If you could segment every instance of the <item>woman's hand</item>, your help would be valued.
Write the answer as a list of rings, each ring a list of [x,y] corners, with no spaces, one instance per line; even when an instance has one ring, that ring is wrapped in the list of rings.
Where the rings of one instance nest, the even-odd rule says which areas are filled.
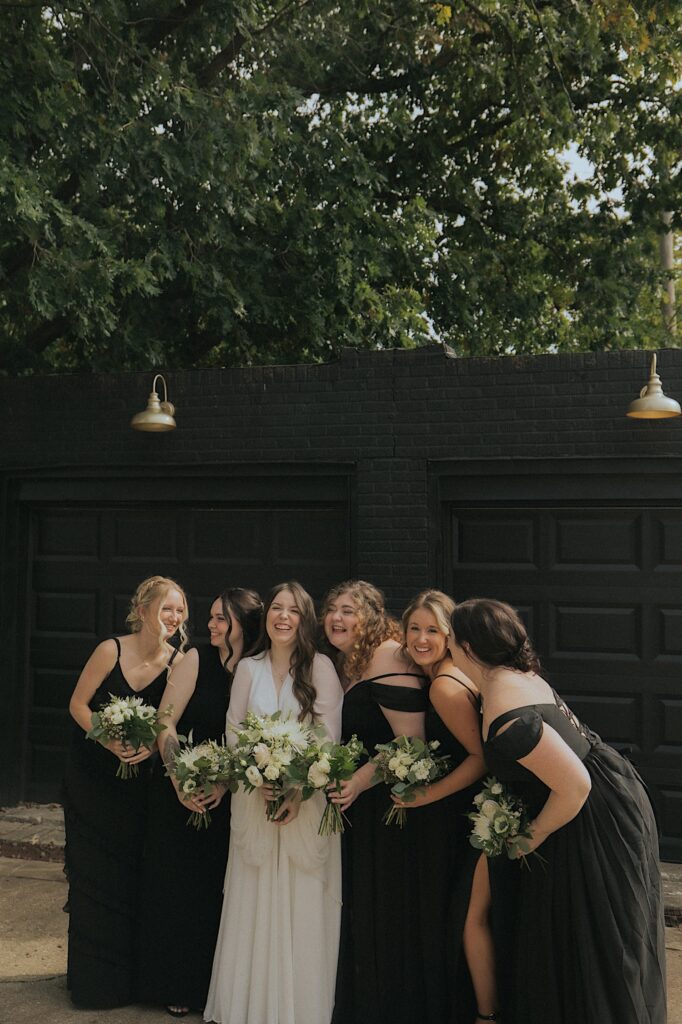
[[[285,825],[291,823],[298,816],[302,800],[300,791],[296,790],[289,792],[272,821],[279,825]]]
[[[427,805],[433,802],[433,798],[430,792],[430,787],[423,787],[416,791],[414,798],[409,801],[405,801],[395,795],[391,795],[392,802],[398,807],[407,809],[416,808]]]
[[[348,780],[344,780],[338,783],[331,784],[327,789],[328,799],[339,807],[340,811],[344,813],[365,789],[360,778],[358,778],[358,771]]]
[[[191,794],[183,794],[178,785],[174,783],[174,788],[179,801],[184,807],[194,812],[202,814],[217,807],[221,801],[226,791],[226,787],[222,785],[217,785],[209,794],[205,794],[202,790],[198,790]]]
[[[130,765],[137,764],[145,760],[151,756],[152,750],[143,745],[136,749],[119,740],[111,740],[102,745],[123,763]]]

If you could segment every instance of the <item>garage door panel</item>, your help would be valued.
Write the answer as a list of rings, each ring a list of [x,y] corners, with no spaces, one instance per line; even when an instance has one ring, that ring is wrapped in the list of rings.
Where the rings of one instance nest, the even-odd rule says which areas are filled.
[[[474,565],[478,567],[510,567],[538,569],[541,557],[538,540],[538,525],[536,517],[521,513],[517,515],[506,515],[481,516],[462,514],[453,518],[453,550],[455,562],[460,566]]]
[[[641,516],[635,515],[622,519],[607,514],[591,516],[558,515],[553,519],[551,568],[580,567],[591,572],[612,571],[616,568],[635,570],[642,569],[641,528]]]
[[[549,605],[551,638],[549,653],[550,657],[566,659],[577,656],[595,658],[615,658],[620,661],[640,660],[641,654],[641,633],[639,609],[631,605],[623,607],[562,603]]]

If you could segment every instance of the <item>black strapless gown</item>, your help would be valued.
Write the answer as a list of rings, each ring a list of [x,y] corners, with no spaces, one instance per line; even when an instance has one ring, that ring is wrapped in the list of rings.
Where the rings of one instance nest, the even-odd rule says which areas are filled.
[[[421,961],[420,969],[425,981],[425,1000],[420,1019],[432,1024],[472,1024],[476,1010],[475,999],[462,945],[463,929],[469,905],[474,870],[480,854],[468,842],[471,824],[466,815],[473,807],[472,801],[481,784],[476,784],[439,801],[408,812],[415,815],[420,833],[420,869],[414,873],[413,884],[420,915],[419,953]],[[450,755],[450,770],[454,770],[469,754],[448,729],[430,703],[426,715],[426,738],[441,743],[437,753]]]
[[[531,816],[537,814],[550,791],[517,761],[530,753],[540,740],[545,722],[554,728],[583,762],[591,777],[592,789],[582,809],[574,819],[551,835],[538,850],[545,863],[531,857],[527,865],[497,858],[490,861],[495,935],[504,1024],[666,1024],[664,928],[656,824],[651,803],[642,781],[630,763],[577,720],[558,696],[556,704],[539,704],[510,711],[492,722],[484,749],[489,770],[525,802]],[[500,734],[499,728],[514,717],[516,721]]]
[[[171,782],[160,761],[154,767],[150,783],[137,959],[138,967],[137,993],[140,1001],[202,1009],[207,995],[222,906],[222,894],[229,844],[229,793],[212,812],[209,828],[198,830],[186,824],[190,813],[178,800]],[[194,744],[210,739],[220,741],[224,735],[232,675],[223,669],[218,649],[209,646],[198,648],[199,667],[195,691],[177,725],[178,734],[188,736],[191,730]],[[166,908],[163,923],[160,917],[160,908]]]
[[[381,818],[391,805],[388,787],[380,783],[364,792],[347,811],[350,821],[343,836],[343,902],[340,951],[333,1024],[411,1024],[422,1020],[426,997],[420,949],[421,919],[416,893],[423,822],[418,811],[408,811],[406,827],[386,826]],[[372,756],[376,744],[389,742],[395,737],[379,705],[394,710],[419,712],[427,709],[426,691],[379,683],[369,678],[354,685],[344,696],[342,734],[346,740],[356,733]]]
[[[148,785],[152,763],[158,755],[139,763],[139,776],[125,780],[115,777],[119,761],[99,743],[87,740],[82,729],[74,722],[72,742],[63,785],[63,799],[66,837],[65,868],[69,884],[69,919],[67,984],[75,1006],[88,1009],[103,1009],[126,1005],[134,1000],[134,959]],[[100,685],[89,704],[94,712],[109,702],[110,696],[139,696],[148,704],[158,707],[166,684],[167,670],[162,672],[142,690],[134,691],[127,682],[117,661],[109,676]]]

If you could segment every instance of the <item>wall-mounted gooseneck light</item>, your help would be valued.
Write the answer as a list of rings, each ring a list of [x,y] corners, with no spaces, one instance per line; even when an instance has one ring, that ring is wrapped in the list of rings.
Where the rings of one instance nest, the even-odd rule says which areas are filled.
[[[640,392],[640,397],[630,403],[626,415],[631,418],[654,419],[675,417],[682,415],[682,410],[679,403],[673,399],[666,396],[663,391],[660,376],[656,373],[657,359],[655,352],[652,357],[649,382]]]
[[[133,416],[130,425],[135,430],[151,432],[159,432],[173,430],[177,426],[174,418],[175,408],[172,403],[168,401],[167,388],[165,380],[161,374],[157,374],[154,378],[146,409]],[[160,402],[156,388],[158,379],[163,383],[164,400]]]

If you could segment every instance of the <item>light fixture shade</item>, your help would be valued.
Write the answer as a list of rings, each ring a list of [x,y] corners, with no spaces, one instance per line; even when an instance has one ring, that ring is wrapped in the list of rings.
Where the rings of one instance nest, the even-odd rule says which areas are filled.
[[[130,425],[135,430],[150,432],[161,432],[173,430],[177,426],[174,418],[175,408],[167,399],[166,382],[162,375],[157,374],[153,383],[153,389],[149,396],[147,406],[145,410],[133,416]],[[156,391],[156,381],[161,379],[164,389],[164,401],[160,402],[158,393]]]
[[[677,401],[666,396],[663,391],[660,378],[656,371],[657,358],[655,353],[652,358],[649,382],[640,393],[640,397],[631,402],[627,411],[627,416],[632,418],[653,419],[670,418],[680,416],[682,412],[680,405]]]

